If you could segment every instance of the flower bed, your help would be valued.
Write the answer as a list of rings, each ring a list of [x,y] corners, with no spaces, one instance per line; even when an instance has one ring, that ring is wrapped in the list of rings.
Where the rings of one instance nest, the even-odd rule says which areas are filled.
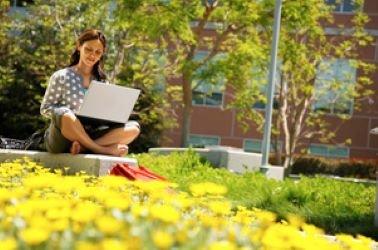
[[[224,186],[207,182],[190,185],[190,193],[178,191],[175,184],[164,182],[131,182],[121,177],[109,176],[98,178],[81,174],[77,176],[64,176],[62,172],[49,173],[47,169],[27,160],[0,164],[0,204],[2,208],[0,212],[0,249],[165,249],[258,249],[298,248],[325,249],[370,249],[372,242],[369,238],[361,236],[355,237],[339,234],[337,243],[329,241],[322,234],[322,230],[306,223],[292,214],[287,221],[276,221],[276,216],[272,213],[257,209],[249,209],[239,206],[233,210],[230,202],[223,196],[227,191]]]

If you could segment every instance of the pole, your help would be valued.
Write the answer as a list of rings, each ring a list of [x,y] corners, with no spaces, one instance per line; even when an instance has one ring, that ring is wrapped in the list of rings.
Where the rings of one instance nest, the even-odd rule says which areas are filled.
[[[280,24],[281,18],[281,14],[282,0],[276,0],[275,7],[274,20],[273,37],[271,49],[271,58],[269,74],[269,79],[267,93],[267,103],[265,112],[265,116],[264,135],[262,149],[262,168],[270,166],[269,165],[270,142],[271,130],[272,115],[273,105],[273,99],[275,84],[276,68],[277,54],[279,39]]]

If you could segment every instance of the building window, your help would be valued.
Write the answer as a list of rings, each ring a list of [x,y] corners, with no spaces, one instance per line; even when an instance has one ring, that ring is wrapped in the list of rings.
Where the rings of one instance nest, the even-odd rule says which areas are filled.
[[[33,4],[34,0],[10,0],[10,6],[13,7],[25,7],[30,4]]]
[[[349,157],[349,148],[345,147],[340,147],[328,145],[314,144],[310,144],[309,149],[309,153],[312,155],[327,157],[350,158]]]
[[[162,93],[165,91],[166,87],[167,79],[166,80],[165,68],[167,64],[166,50],[162,52],[156,51],[152,54],[154,63],[156,63],[155,68],[156,69],[155,82],[154,89]]]
[[[244,146],[243,144],[244,151],[248,152],[261,153],[262,151],[262,140],[256,139],[245,139],[244,142]],[[275,142],[271,141],[270,152],[274,152],[276,147],[274,146],[276,146]],[[277,145],[278,149],[278,151],[281,151],[282,149],[282,145],[281,141],[278,141]]]
[[[192,82],[192,96],[193,94],[192,103],[193,105],[216,106],[222,106],[223,102],[223,94],[225,85],[225,81],[224,77],[215,73],[211,74],[205,74],[209,71],[213,71],[215,69],[209,67],[214,67],[213,63],[220,59],[224,55],[218,54],[207,63],[199,68],[194,74]],[[209,53],[206,51],[200,51],[195,54],[194,61],[199,62],[205,58]]]
[[[196,135],[191,134],[190,136],[189,134],[189,145],[193,147],[204,147],[208,145],[219,145],[220,139],[219,137],[215,136]]]
[[[252,108],[265,110],[266,104],[267,104],[267,100],[266,100],[268,88],[269,80],[269,71],[263,73],[261,69],[252,69],[253,73],[253,78],[251,81],[252,85],[256,84],[260,87],[261,94],[264,98],[264,100],[259,100],[253,104]],[[273,108],[278,110],[279,106],[279,102],[277,98],[278,95],[279,97],[279,91],[281,80],[281,70],[280,72],[281,65],[281,61],[277,61],[277,66],[275,78],[275,85],[273,101]]]
[[[356,80],[356,68],[352,66],[352,60],[338,59],[336,60],[326,60],[321,63],[318,69],[315,84],[315,102],[313,107],[315,111],[321,111],[332,114],[344,114],[351,115],[353,111],[354,98],[353,100],[354,85]]]
[[[354,2],[354,0],[326,0],[326,2],[329,6],[330,5],[334,6],[334,12],[344,13],[348,13],[353,12],[357,9],[357,5]]]

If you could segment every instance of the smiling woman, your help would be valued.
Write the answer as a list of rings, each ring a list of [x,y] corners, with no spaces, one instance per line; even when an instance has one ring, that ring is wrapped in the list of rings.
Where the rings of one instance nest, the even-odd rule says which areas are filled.
[[[76,42],[75,50],[71,56],[71,61],[68,67],[55,72],[51,77],[43,100],[41,106],[41,114],[51,119],[51,123],[45,134],[45,147],[47,151],[54,153],[59,153],[70,152],[73,154],[77,154],[81,152],[88,151],[95,153],[119,156],[126,154],[128,150],[127,145],[137,137],[140,131],[140,125],[135,121],[129,121],[125,124],[121,123],[108,123],[104,124],[89,122],[83,118],[75,115],[83,103],[84,95],[92,80],[106,82],[106,76],[103,70],[104,60],[104,54],[106,50],[106,39],[102,31],[91,29],[83,32],[79,37]]]

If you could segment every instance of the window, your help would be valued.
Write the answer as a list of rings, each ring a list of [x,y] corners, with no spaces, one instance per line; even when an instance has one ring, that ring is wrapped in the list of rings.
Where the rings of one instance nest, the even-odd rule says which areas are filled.
[[[244,140],[244,147],[243,145],[244,151],[248,152],[261,153],[262,151],[262,140],[254,139],[248,139]],[[275,146],[275,142],[271,141],[270,152],[274,152]],[[278,141],[278,149],[280,152],[282,148],[282,144],[281,141]]]
[[[263,73],[261,69],[253,69],[254,73],[254,79],[251,80],[252,84],[257,84],[259,85],[261,90],[261,94],[265,97],[267,96],[269,76],[269,71]],[[274,92],[273,107],[274,109],[278,109],[279,105],[279,103],[276,97],[279,93],[279,91],[281,75],[280,71],[281,63],[279,60],[277,63],[277,66],[275,80],[275,87]],[[258,101],[253,104],[252,108],[257,109],[265,109],[267,100],[263,101]]]
[[[338,59],[336,60],[326,60],[321,63],[318,69],[315,84],[315,102],[313,107],[315,111],[321,111],[332,114],[346,114],[351,115],[353,111],[353,98],[354,84],[356,80],[356,68],[352,64],[352,60]]]
[[[203,147],[207,145],[219,145],[220,138],[216,136],[212,136],[194,135],[193,134],[189,136],[189,145],[193,147]]]
[[[155,83],[156,81],[155,88],[153,88],[160,92],[164,92],[166,87],[166,82],[167,82],[164,71],[167,64],[167,58],[165,54],[167,52],[165,51],[162,52],[156,51],[153,53],[153,57],[155,61],[156,59],[156,66],[157,72],[155,78]]]
[[[334,157],[345,158],[349,158],[349,148],[345,147],[340,147],[328,145],[314,144],[310,144],[309,149],[309,153],[312,155],[327,157]]]
[[[13,7],[24,7],[28,5],[29,4],[31,4],[35,1],[33,0],[10,0],[10,6]]]
[[[192,90],[193,98],[191,103],[195,105],[216,106],[221,106],[223,103],[223,92],[225,84],[224,76],[219,75],[215,72],[216,68],[212,63],[213,63],[220,59],[220,58],[225,55],[219,54],[209,62],[198,69],[194,74],[192,84],[193,89]],[[200,51],[195,54],[194,61],[198,62],[204,59],[208,55],[208,51]],[[210,74],[207,73],[210,72]]]
[[[356,10],[357,6],[354,2],[354,0],[326,0],[326,3],[329,5],[333,5],[334,7],[334,12],[344,13],[353,12]]]
[[[9,13],[15,18],[16,18],[20,16],[26,16],[27,14],[27,12],[26,7],[29,5],[34,3],[34,0],[10,0],[10,8]]]

